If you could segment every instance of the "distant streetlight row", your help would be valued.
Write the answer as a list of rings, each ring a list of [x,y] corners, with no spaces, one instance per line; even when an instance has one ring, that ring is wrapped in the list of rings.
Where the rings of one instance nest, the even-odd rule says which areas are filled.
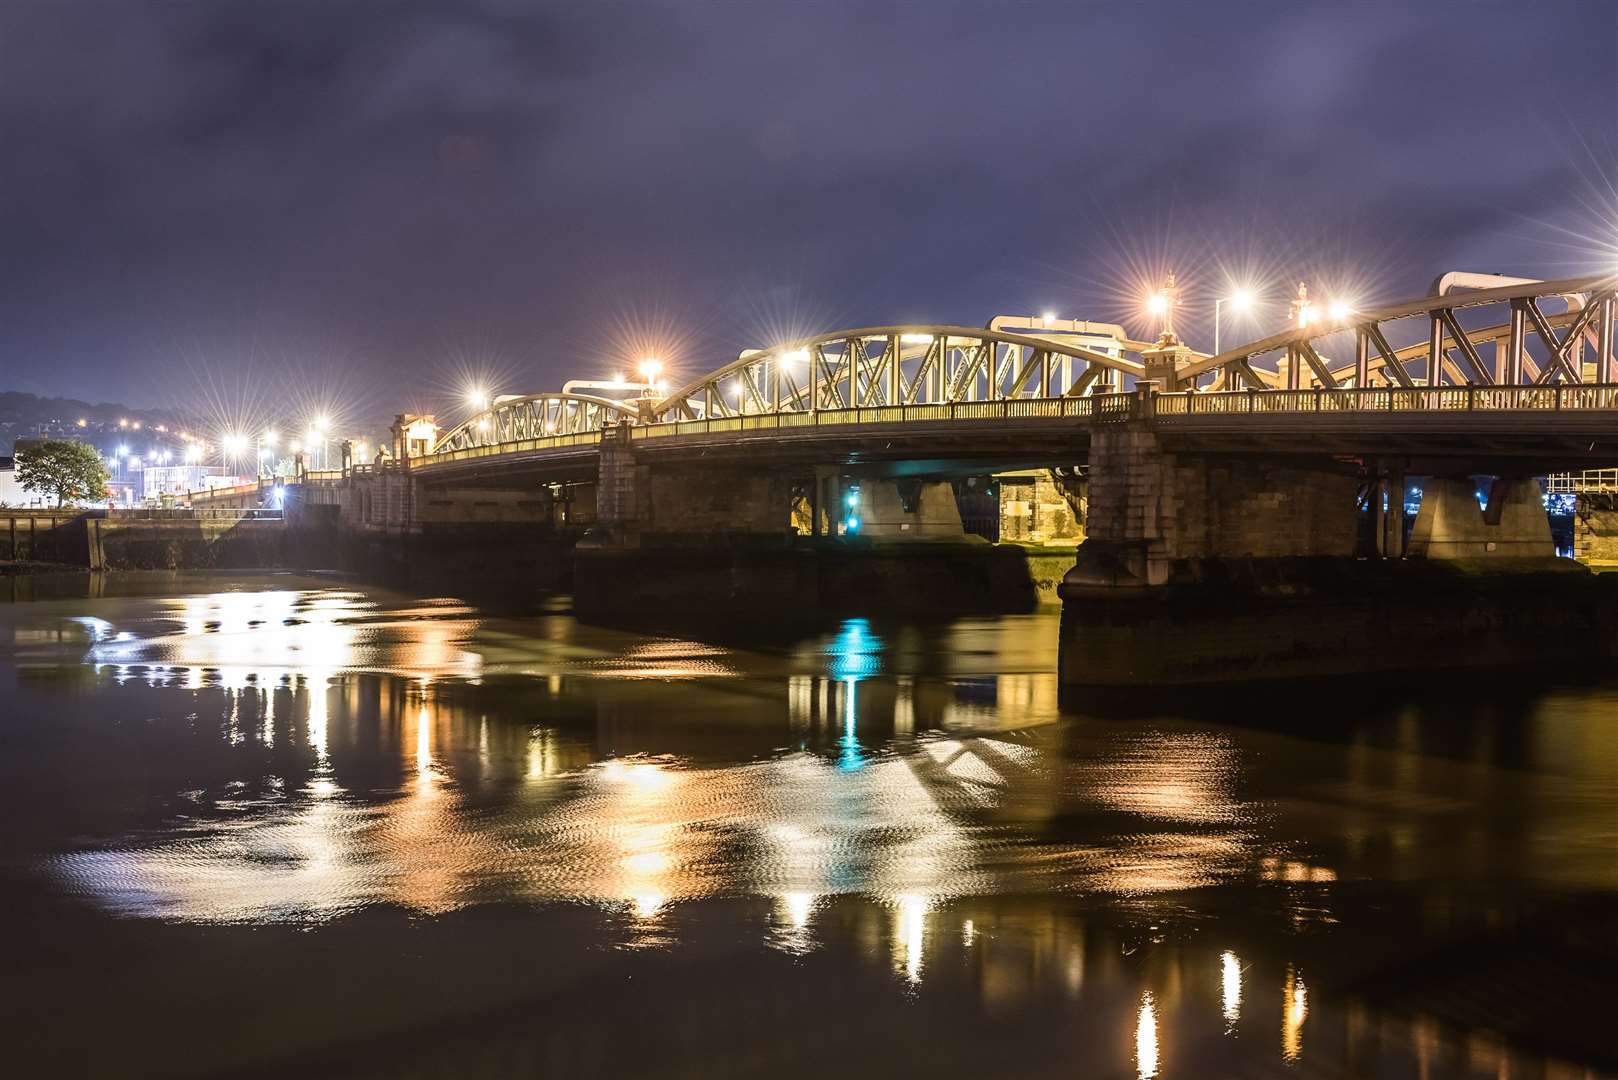
[[[1332,324],[1344,322],[1352,316],[1356,309],[1354,303],[1342,298],[1333,298],[1323,305],[1309,298],[1307,285],[1300,281],[1296,295],[1290,301],[1288,323],[1301,329],[1320,323],[1323,319]],[[1214,305],[1214,355],[1221,353],[1221,322],[1223,308],[1228,305],[1234,312],[1243,313],[1251,311],[1264,300],[1254,289],[1238,286],[1227,295],[1216,297]],[[1146,298],[1145,307],[1148,314],[1161,320],[1162,331],[1171,334],[1173,312],[1178,305],[1178,291],[1171,272],[1164,286]]]

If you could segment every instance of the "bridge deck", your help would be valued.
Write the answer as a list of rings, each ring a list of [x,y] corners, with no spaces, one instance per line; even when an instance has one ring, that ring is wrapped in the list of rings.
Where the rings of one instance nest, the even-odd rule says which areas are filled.
[[[1070,398],[891,406],[727,417],[630,426],[631,443],[659,456],[735,457],[758,462],[918,460],[988,463],[1071,463],[1084,458],[1095,426],[1131,420],[1150,422],[1168,443],[1185,452],[1280,452],[1335,456],[1398,454],[1509,460],[1552,470],[1618,464],[1618,384],[1578,384],[1549,386],[1327,389],[1100,395]],[[413,459],[411,468],[426,477],[447,479],[497,470],[537,471],[563,477],[586,473],[598,456],[602,433],[593,431],[469,447]]]

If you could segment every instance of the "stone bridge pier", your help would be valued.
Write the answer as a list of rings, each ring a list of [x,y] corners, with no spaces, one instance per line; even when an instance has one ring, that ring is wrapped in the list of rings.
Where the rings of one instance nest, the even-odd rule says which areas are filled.
[[[602,440],[597,502],[599,518],[617,542],[635,546],[645,541],[664,546],[716,537],[781,539],[792,535],[884,539],[934,539],[965,538],[962,520],[951,483],[944,480],[860,475],[858,470],[838,465],[779,465],[766,467],[739,461],[708,462],[701,459],[660,462],[655,453],[636,447],[626,425],[608,431]]]
[[[627,424],[603,432],[596,489],[597,527],[575,551],[574,604],[583,616],[619,622],[637,617],[774,621],[812,618],[827,611],[937,611],[1025,609],[1035,605],[1037,585],[1024,555],[966,534],[953,485],[946,479],[884,475],[878,467],[788,460],[762,464],[738,455],[669,454],[656,441],[633,439]]]
[[[1569,560],[1556,559],[1538,481],[1526,476],[1495,476],[1480,505],[1478,482],[1459,465],[1400,459],[1367,462],[1324,455],[1188,452],[1168,443],[1148,422],[1098,425],[1090,452],[1088,536],[1062,585],[1060,676],[1069,687],[1208,683],[1389,674],[1414,669],[1520,669],[1612,655],[1618,647],[1611,611],[1617,591]],[[1402,515],[1407,471],[1421,480],[1422,505],[1406,542]]]
[[[1209,565],[1236,560],[1264,560],[1306,556],[1353,557],[1359,529],[1357,468],[1328,458],[1283,460],[1240,455],[1186,454],[1167,449],[1149,425],[1128,423],[1098,426],[1091,438],[1087,535],[1063,587],[1070,592],[1082,589],[1150,587],[1200,579]]]

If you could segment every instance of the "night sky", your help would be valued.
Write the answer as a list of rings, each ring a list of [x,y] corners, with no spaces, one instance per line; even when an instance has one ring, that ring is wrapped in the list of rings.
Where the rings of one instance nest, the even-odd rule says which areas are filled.
[[[1273,329],[1297,280],[1362,301],[1416,296],[1448,268],[1554,277],[1595,271],[1618,260],[1618,4],[1612,3],[810,3],[265,3],[6,1],[0,12],[0,387],[149,406],[179,400],[236,411],[319,397],[355,417],[442,406],[472,377],[502,392],[554,389],[568,375],[602,375],[655,351],[683,377],[794,333],[912,320],[981,325],[998,312],[1139,321],[1140,291],[1171,264],[1185,281],[1192,344],[1208,348],[1205,315],[1226,279],[1256,277],[1278,301],[1242,337]]]

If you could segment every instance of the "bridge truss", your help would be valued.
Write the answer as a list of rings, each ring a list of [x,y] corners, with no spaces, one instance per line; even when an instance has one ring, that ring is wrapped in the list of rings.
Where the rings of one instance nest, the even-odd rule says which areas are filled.
[[[1024,399],[1062,399],[1122,389],[1124,376],[1140,377],[1144,366],[1124,351],[1141,343],[1121,342],[1116,355],[1071,344],[1062,339],[952,326],[925,325],[870,328],[839,331],[769,349],[746,352],[736,361],[685,385],[651,407],[651,418],[659,422],[911,405],[942,405]]]
[[[1217,389],[1265,389],[1474,386],[1491,387],[1618,382],[1618,363],[1613,353],[1615,277],[1592,277],[1523,284],[1436,296],[1288,330],[1196,362],[1178,374],[1183,386]],[[1547,313],[1546,303],[1565,309]]]
[[[1168,424],[1242,415],[1305,413],[1404,415],[1421,412],[1602,414],[1618,409],[1618,363],[1613,340],[1618,277],[1589,277],[1435,296],[1285,331],[1210,357],[1196,353],[1149,402],[1132,393],[1145,376],[1147,343],[1119,340],[1116,350],[1089,349],[1059,337],[937,325],[897,326],[838,331],[765,350],[753,351],[663,397],[626,400],[563,392],[502,399],[440,438],[427,461],[444,463],[594,444],[605,425],[628,422],[636,437],[834,427],[878,423],[1108,419],[1148,415]]]
[[[636,420],[639,413],[633,404],[598,396],[559,392],[497,399],[490,408],[474,416],[439,438],[434,446],[434,453],[448,453],[521,442],[598,432],[604,424],[616,420]]]

